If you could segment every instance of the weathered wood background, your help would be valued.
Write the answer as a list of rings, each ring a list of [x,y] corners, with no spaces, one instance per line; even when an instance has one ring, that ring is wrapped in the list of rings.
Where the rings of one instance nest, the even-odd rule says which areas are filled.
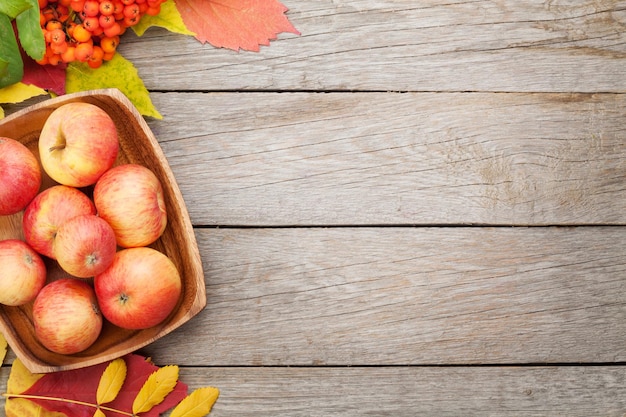
[[[180,330],[144,349],[158,364],[179,364],[190,388],[213,385],[222,389],[213,416],[460,416],[622,416],[626,415],[626,66],[626,1],[606,0],[489,1],[371,0],[285,0],[289,16],[302,35],[284,34],[259,53],[216,50],[193,39],[154,28],[141,38],[126,35],[120,52],[136,65],[164,119],[149,121],[178,180],[194,225],[204,264],[208,297],[208,308]],[[4,390],[9,367],[0,368],[0,390]]]

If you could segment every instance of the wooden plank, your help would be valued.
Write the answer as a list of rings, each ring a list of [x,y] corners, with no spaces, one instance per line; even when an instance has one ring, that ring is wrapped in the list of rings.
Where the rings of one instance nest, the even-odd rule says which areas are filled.
[[[136,65],[148,88],[152,90],[337,90],[428,91],[623,92],[626,88],[626,33],[623,29],[626,0],[603,1],[589,0],[571,1],[515,0],[481,1],[456,0],[441,2],[426,0],[356,0],[339,2],[332,0],[291,0],[283,2],[289,9],[288,16],[302,35],[283,34],[269,47],[263,47],[259,53],[224,50],[201,44],[192,37],[172,34],[164,30],[151,29],[141,38],[126,34],[119,51]],[[159,51],[157,59],[148,51]]]
[[[154,343],[145,351],[159,363],[175,363],[183,365],[238,366],[464,364],[620,362],[626,361],[626,227],[586,227],[578,228],[372,228],[196,229],[204,265],[208,300],[206,309],[176,332]]]
[[[180,379],[192,389],[205,386],[217,386],[221,391],[210,417],[279,416],[299,417],[328,416],[413,416],[417,415],[450,416],[533,416],[564,415],[573,417],[604,416],[623,416],[626,409],[626,367],[613,366],[583,367],[566,366],[558,367],[430,367],[312,368],[181,368]],[[9,369],[4,367],[0,369],[0,392],[5,392]],[[0,396],[0,409],[4,408],[4,399]]]
[[[367,93],[333,94],[299,93],[202,94],[184,93],[153,93],[153,99],[165,119],[150,121],[179,183],[195,225],[238,225],[499,224],[503,225],[626,224],[626,131],[622,128],[626,112],[626,94]]]

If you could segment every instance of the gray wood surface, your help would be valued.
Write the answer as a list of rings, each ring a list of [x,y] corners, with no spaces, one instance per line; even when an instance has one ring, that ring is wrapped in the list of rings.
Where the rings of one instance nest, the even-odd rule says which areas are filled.
[[[378,93],[206,94],[172,93],[154,95],[155,103],[164,115],[164,120],[150,123],[180,184],[194,224],[221,225],[507,224],[528,225],[573,224],[626,224],[626,132],[622,126],[626,116],[626,96],[619,94],[574,94],[420,93],[410,94]]]
[[[429,0],[292,0],[282,2],[290,9],[289,18],[303,35],[281,34],[279,40],[262,49],[261,54],[234,53],[201,45],[190,38],[167,34],[166,30],[150,29],[141,40],[128,35],[120,49],[123,55],[136,64],[148,87],[155,90],[301,90],[464,91],[623,92],[626,88],[625,49],[626,0],[456,0],[441,2]],[[156,58],[153,51],[160,51]]]
[[[163,149],[183,193],[195,230],[206,276],[208,307],[185,326],[141,351],[160,365],[181,364],[181,378],[192,387],[217,386],[222,391],[212,416],[567,416],[625,416],[626,408],[626,72],[626,0],[452,0],[444,2],[425,0],[285,0],[290,19],[302,35],[286,34],[258,53],[224,51],[154,27],[141,37],[125,34],[119,51],[136,66],[164,120],[147,120]],[[5,390],[13,354],[0,369],[0,392]],[[4,107],[8,114],[42,98]]]

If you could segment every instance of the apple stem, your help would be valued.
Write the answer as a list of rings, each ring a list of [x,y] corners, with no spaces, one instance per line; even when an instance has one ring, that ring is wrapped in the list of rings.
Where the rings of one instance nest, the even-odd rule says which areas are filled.
[[[131,417],[136,417],[136,414],[130,413],[101,405],[75,400],[72,400],[63,398],[43,396],[36,395],[3,393],[2,396],[8,398],[18,398],[34,400],[55,401],[60,402],[64,402],[79,405],[90,407],[123,415]]]
[[[49,150],[51,152],[58,150],[61,150],[65,148],[65,144],[61,144],[63,145],[58,145],[50,147]]]

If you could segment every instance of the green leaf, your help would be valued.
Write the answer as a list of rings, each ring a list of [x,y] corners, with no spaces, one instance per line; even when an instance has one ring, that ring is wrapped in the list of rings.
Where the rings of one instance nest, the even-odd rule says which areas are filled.
[[[19,82],[23,76],[23,63],[10,19],[7,15],[0,13],[0,60],[4,69],[0,71],[0,88]]]
[[[46,47],[43,32],[40,25],[38,0],[25,0],[31,3],[31,7],[19,14],[16,18],[16,22],[18,30],[19,38],[22,47],[29,56],[35,60],[38,60],[44,57]]]
[[[139,36],[142,36],[149,27],[156,26],[164,28],[171,32],[191,36],[195,36],[195,33],[187,29],[178,10],[174,1],[167,1],[161,4],[161,10],[159,14],[155,16],[147,15],[142,16],[138,24],[132,27],[133,31]]]
[[[7,15],[10,19],[14,19],[18,15],[33,5],[31,3],[29,0],[2,0],[0,3],[0,13]],[[37,12],[39,11],[39,7],[37,5]]]
[[[154,106],[151,101],[148,91],[132,63],[118,53],[116,53],[112,60],[106,62],[97,69],[90,68],[86,63],[74,62],[70,63],[67,68],[66,83],[66,93],[70,93],[105,88],[116,88],[123,92],[134,105],[142,115],[159,119],[163,119],[161,115]]]

